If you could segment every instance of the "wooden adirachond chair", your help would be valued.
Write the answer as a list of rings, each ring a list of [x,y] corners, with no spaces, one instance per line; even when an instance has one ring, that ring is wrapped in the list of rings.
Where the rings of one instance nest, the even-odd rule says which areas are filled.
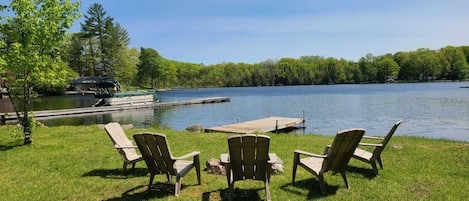
[[[121,174],[126,170],[127,165],[132,164],[132,169],[136,168],[135,167],[136,162],[143,160],[142,156],[136,153],[137,146],[134,146],[130,140],[127,137],[124,131],[120,125],[119,123],[113,122],[105,125],[104,129],[113,142],[115,147],[123,160],[123,168]]]
[[[371,164],[375,174],[378,175],[378,169],[376,163],[377,161],[380,166],[382,170],[383,168],[381,157],[381,154],[384,149],[388,143],[398,127],[403,121],[399,119],[393,126],[386,136],[384,137],[363,136],[363,139],[367,139],[376,140],[380,142],[378,143],[360,143],[359,146],[362,146],[373,147],[373,151],[368,151],[358,148],[354,151],[353,158],[360,160],[367,163]]]
[[[272,165],[276,160],[276,154],[269,154],[270,137],[263,135],[243,134],[245,135],[238,135],[229,137],[228,140],[229,154],[221,154],[221,163],[225,165],[228,184],[229,186],[229,200],[232,200],[234,184],[236,181],[249,179],[254,180],[263,181],[266,194],[266,200],[271,200],[269,182],[270,184],[270,178],[272,171]]]
[[[342,176],[346,186],[349,188],[349,185],[345,173],[349,161],[353,153],[365,132],[365,129],[352,129],[348,130],[345,130],[338,132],[331,146],[326,146],[324,153],[321,155],[299,150],[294,150],[294,158],[293,165],[292,182],[294,183],[298,165],[304,168],[318,179],[322,193],[326,195],[326,191],[324,177],[324,173],[330,170],[335,172],[339,172]]]
[[[179,196],[181,188],[181,180],[194,166],[197,175],[198,185],[201,185],[200,165],[199,158],[200,152],[194,151],[183,156],[179,157],[173,157],[166,136],[158,133],[137,133],[133,137],[147,165],[150,175],[150,179],[148,187],[148,192],[150,192],[155,175],[160,174],[165,174],[169,183],[171,180],[171,176],[176,176],[175,195]],[[188,158],[192,158],[192,160],[183,160]]]

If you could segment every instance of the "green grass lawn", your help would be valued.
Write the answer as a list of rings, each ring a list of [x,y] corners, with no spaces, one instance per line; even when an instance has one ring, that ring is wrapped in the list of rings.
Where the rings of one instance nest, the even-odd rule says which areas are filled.
[[[164,176],[155,176],[155,187],[150,194],[146,193],[149,178],[146,172],[145,162],[139,162],[133,172],[120,175],[122,161],[105,131],[96,126],[65,126],[46,128],[38,128],[33,135],[33,145],[22,146],[22,139],[14,138],[9,134],[13,126],[0,126],[0,200],[220,200],[227,199],[227,182],[225,177],[202,172],[202,185],[197,185],[196,175],[194,169],[182,179],[183,186],[179,197],[174,196],[174,184],[167,184]],[[379,176],[375,177],[370,165],[352,159],[347,174],[351,189],[346,189],[340,174],[327,173],[325,178],[328,195],[322,195],[317,182],[313,176],[299,166],[295,183],[291,184],[293,150],[298,149],[320,154],[325,146],[332,142],[334,136],[282,134],[268,134],[271,138],[270,152],[275,152],[285,163],[285,172],[271,177],[271,192],[273,200],[308,200],[312,199],[325,200],[466,200],[469,196],[469,190],[467,184],[469,180],[469,143],[411,137],[395,136],[382,155],[384,167]],[[133,134],[139,132],[158,132],[166,134],[174,156],[179,156],[195,150],[201,151],[201,166],[205,169],[205,161],[211,158],[219,158],[220,154],[228,151],[226,138],[232,134],[216,133],[196,133],[151,128],[125,130],[130,139]],[[262,181],[241,181],[236,183],[236,197],[240,200],[265,200],[265,194]],[[386,133],[388,128],[384,128],[382,135]]]

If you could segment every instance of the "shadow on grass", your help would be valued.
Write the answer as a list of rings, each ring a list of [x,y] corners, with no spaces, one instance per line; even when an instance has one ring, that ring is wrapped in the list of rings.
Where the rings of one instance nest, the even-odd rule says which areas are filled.
[[[82,175],[84,177],[89,177],[96,176],[104,178],[113,179],[125,179],[131,177],[140,177],[147,176],[148,172],[146,168],[136,168],[132,170],[130,168],[122,173],[122,169],[99,169],[93,170]]]
[[[364,176],[366,178],[370,180],[376,177],[375,173],[374,173],[373,169],[368,168],[364,168],[360,167],[349,166],[347,170],[347,171],[360,174]]]
[[[157,198],[162,198],[170,196],[174,196],[175,191],[174,190],[174,184],[157,182],[152,185],[152,188],[149,193],[147,190],[148,185],[144,185],[138,186],[122,193],[121,197],[112,198],[105,200],[108,201],[124,201],[145,200]]]
[[[309,190],[308,194],[306,199],[310,200],[311,199],[316,199],[328,196],[336,193],[340,186],[332,186],[327,184],[327,181],[325,185],[326,189],[326,193],[325,195],[321,193],[319,182],[315,179],[310,178],[312,179],[301,180],[294,183],[289,183],[281,186],[281,190],[282,189],[288,192],[300,195],[304,195],[305,194],[301,191],[308,190]]]
[[[19,147],[23,145],[23,141],[17,141],[13,142],[10,142],[5,145],[1,144],[0,145],[0,151],[6,151],[12,149],[16,147]]]
[[[264,191],[265,189],[264,188],[254,189],[243,189],[235,188],[233,191],[233,201],[242,201],[246,200],[255,201],[261,200],[260,196],[259,195],[259,191]],[[219,200],[229,200],[229,189],[220,189],[216,191],[204,192],[202,195],[202,201]],[[274,197],[273,200],[275,200]]]

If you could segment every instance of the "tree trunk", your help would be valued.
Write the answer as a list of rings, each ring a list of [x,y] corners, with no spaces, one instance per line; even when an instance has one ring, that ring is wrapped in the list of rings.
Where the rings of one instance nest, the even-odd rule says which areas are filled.
[[[21,123],[23,127],[24,139],[24,145],[27,145],[32,144],[31,126],[31,122],[29,116],[29,112],[31,101],[30,102],[31,95],[31,91],[28,85],[28,84],[25,85],[23,93],[24,93],[23,102],[23,118],[21,119]]]
[[[23,130],[24,134],[24,145],[27,145],[32,144],[31,126],[31,122],[29,121],[29,117],[28,112],[25,112],[22,121]]]

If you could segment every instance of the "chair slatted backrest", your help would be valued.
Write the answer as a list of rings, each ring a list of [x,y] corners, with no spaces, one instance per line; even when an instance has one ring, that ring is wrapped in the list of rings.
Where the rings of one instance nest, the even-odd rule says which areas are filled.
[[[400,120],[396,122],[388,133],[385,137],[381,143],[382,145],[381,147],[377,147],[374,151],[373,155],[376,156],[380,156],[381,153],[384,149],[388,143],[398,127],[402,122],[404,120]]]
[[[246,134],[241,136],[233,136],[228,139],[229,150],[230,160],[230,165],[233,172],[233,181],[248,179],[266,181],[267,162],[269,158],[268,154],[270,142],[270,137],[263,135],[258,135]]]
[[[175,161],[172,156],[166,136],[162,134],[154,133],[141,133],[133,135],[139,149],[147,165],[149,171],[154,174],[166,174],[175,175],[176,171],[173,166]]]
[[[132,147],[134,146],[130,140],[128,138],[119,123],[115,122],[113,122],[105,125],[105,130],[109,137],[110,137],[121,156],[125,159],[123,160],[127,160],[130,158],[134,158],[138,155],[135,149],[131,149],[127,148],[123,149],[117,148],[120,147]]]
[[[340,172],[345,170],[349,161],[360,141],[365,132],[365,129],[351,129],[347,130],[339,131],[335,137],[333,142],[326,154],[328,157],[324,160],[326,160],[323,164],[323,170],[327,171],[331,170]]]

